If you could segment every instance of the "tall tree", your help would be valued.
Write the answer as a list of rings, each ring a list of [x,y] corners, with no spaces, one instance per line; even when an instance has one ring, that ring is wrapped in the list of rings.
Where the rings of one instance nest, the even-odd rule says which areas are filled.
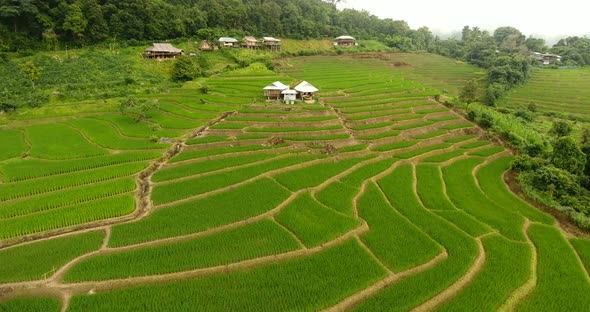
[[[84,36],[84,32],[88,25],[88,21],[85,17],[79,4],[75,3],[69,6],[65,19],[63,26],[63,30],[70,31],[75,39],[80,39]]]
[[[32,15],[36,14],[38,11],[37,7],[33,4],[33,0],[0,0],[0,17],[5,18],[11,19],[13,24],[13,28],[15,33],[17,32],[17,26],[18,18],[27,14]]]

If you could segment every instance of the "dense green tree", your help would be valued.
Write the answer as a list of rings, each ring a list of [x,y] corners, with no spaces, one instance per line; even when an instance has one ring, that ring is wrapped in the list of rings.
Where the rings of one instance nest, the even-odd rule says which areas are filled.
[[[573,130],[573,126],[569,122],[563,121],[554,121],[550,130],[549,129],[549,134],[556,138],[559,138],[567,136],[571,134]]]
[[[120,100],[119,107],[120,112],[124,115],[127,115],[132,117],[138,122],[146,118],[148,112],[158,109],[158,105],[157,101],[153,100],[145,99],[139,99],[131,97]]]
[[[33,0],[0,0],[0,18],[3,18],[11,20],[15,34],[17,31],[17,25],[20,17],[27,15],[34,15],[38,13],[38,8],[34,4]]]
[[[547,47],[544,39],[540,38],[528,37],[525,42],[525,44],[527,47],[529,51],[538,52],[539,52],[543,53],[547,51]]]
[[[88,25],[88,21],[85,17],[79,4],[75,3],[70,5],[63,24],[63,30],[70,31],[74,38],[79,40],[79,39],[83,38],[85,30]]]
[[[559,138],[554,142],[553,151],[551,155],[551,163],[556,167],[567,171],[573,174],[580,175],[582,174],[586,163],[586,155],[581,150],[576,141],[571,136],[564,136]]]
[[[460,95],[460,100],[468,104],[477,100],[478,90],[478,84],[476,80],[474,79],[470,79],[472,80],[467,81],[463,88],[462,89]]]
[[[173,80],[180,81],[187,81],[192,80],[200,76],[200,68],[198,62],[195,57],[182,56],[177,59],[174,62],[171,69],[171,76]]]

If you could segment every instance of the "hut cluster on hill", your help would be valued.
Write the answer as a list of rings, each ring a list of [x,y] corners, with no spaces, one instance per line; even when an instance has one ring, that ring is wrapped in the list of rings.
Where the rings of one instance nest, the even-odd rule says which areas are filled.
[[[287,104],[294,104],[298,100],[309,101],[313,101],[315,93],[318,89],[306,81],[301,82],[293,89],[279,81],[276,81],[267,86],[263,88],[264,92],[264,96],[269,100],[283,100]]]
[[[245,36],[241,41],[235,38],[231,37],[221,37],[218,41],[220,46],[230,48],[239,48],[250,49],[254,50],[265,49],[272,52],[281,52],[281,40],[273,37],[263,37],[261,41],[252,36]],[[210,45],[206,40],[202,42]],[[211,50],[201,48],[201,50]]]
[[[222,37],[218,39],[219,46],[227,48],[240,48],[256,50],[264,49],[271,52],[281,52],[281,40],[273,37],[263,37],[259,40],[252,36],[245,36],[241,41],[232,37]],[[183,54],[183,50],[176,48],[169,43],[153,43],[152,46],[144,50],[144,58],[163,59],[172,59]],[[345,47],[353,47],[358,45],[355,38],[350,36],[342,36],[335,38],[334,46]],[[213,51],[219,48],[217,45],[212,44],[206,40],[202,40],[199,47],[199,50],[204,51]]]

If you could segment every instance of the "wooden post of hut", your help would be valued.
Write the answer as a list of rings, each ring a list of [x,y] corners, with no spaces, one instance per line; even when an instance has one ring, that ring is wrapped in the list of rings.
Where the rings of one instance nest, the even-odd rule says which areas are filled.
[[[262,42],[264,47],[268,50],[272,52],[280,52],[281,50],[281,40],[277,39],[273,37],[263,37],[263,41]]]
[[[160,59],[173,59],[177,57],[182,55],[184,51],[180,49],[174,47],[169,43],[153,43],[151,47],[145,49],[143,54],[145,58]]]
[[[280,99],[281,97],[281,92],[289,88],[289,87],[285,85],[279,81],[276,81],[269,85],[264,88],[263,87],[264,92],[264,96],[267,97],[267,100],[276,99]]]
[[[336,38],[335,39],[335,45],[341,47],[353,47],[357,45],[356,40],[354,37],[345,35],[346,36],[340,36]]]
[[[255,37],[251,36],[245,36],[243,39],[242,48],[257,50],[260,49],[260,46],[257,39]]]

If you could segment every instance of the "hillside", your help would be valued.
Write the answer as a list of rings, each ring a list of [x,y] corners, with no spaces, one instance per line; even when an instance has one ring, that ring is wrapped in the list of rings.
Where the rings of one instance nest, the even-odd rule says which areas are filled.
[[[0,128],[0,138],[9,145],[0,154],[0,311],[242,311],[288,311],[471,310],[578,311],[589,305],[590,240],[566,235],[553,217],[531,206],[510,191],[502,178],[514,156],[502,146],[488,140],[481,129],[433,99],[440,93],[455,94],[467,80],[485,75],[479,68],[431,54],[360,54],[283,58],[278,61],[276,73],[256,65],[215,75],[143,97],[159,104],[141,123],[117,111],[116,105],[100,105],[100,112],[70,101],[65,114],[41,118],[29,109]],[[264,100],[261,88],[277,80],[293,86],[304,79],[319,88],[317,102],[290,106]]]

